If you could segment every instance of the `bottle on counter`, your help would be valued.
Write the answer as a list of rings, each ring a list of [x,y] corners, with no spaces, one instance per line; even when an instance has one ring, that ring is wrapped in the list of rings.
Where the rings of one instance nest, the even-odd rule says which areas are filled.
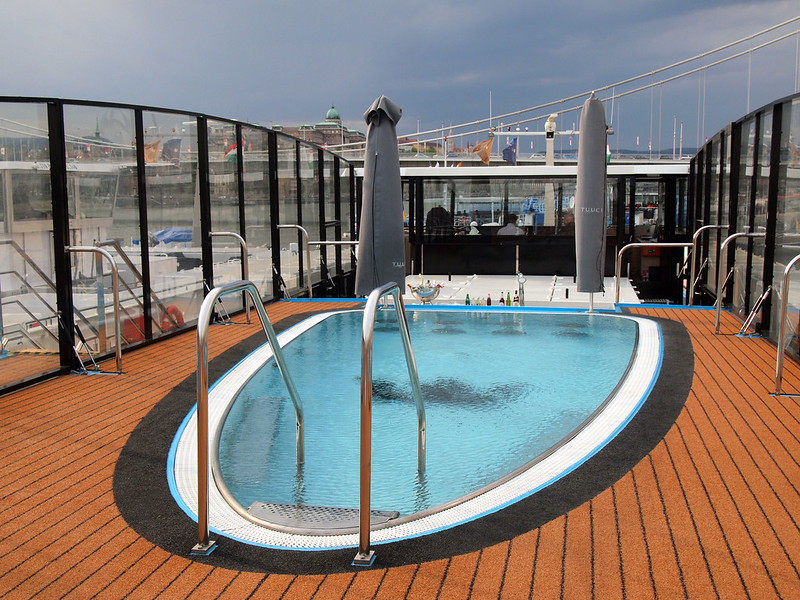
[[[515,294],[513,300],[513,306],[520,306],[520,301],[519,297],[518,292],[515,291]]]
[[[500,298],[499,302],[500,304],[501,305],[505,305],[505,300],[504,295],[501,291]]]
[[[470,305],[471,303],[469,294],[467,292],[465,299],[465,305]]]
[[[510,292],[507,292],[506,299],[506,305],[510,307],[512,302]]]
[[[487,306],[491,306],[492,304],[492,302],[490,294],[487,294],[486,303]]]

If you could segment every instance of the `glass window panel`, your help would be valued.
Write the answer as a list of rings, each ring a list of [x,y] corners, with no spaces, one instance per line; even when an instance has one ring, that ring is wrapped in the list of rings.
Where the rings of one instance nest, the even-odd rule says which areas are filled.
[[[143,115],[146,168],[149,261],[152,289],[157,298],[153,307],[153,333],[157,336],[175,325],[165,311],[174,305],[181,313],[186,323],[196,321],[204,295],[204,284],[202,274],[202,263],[197,151],[197,121],[195,117],[178,113],[165,113],[144,111]]]
[[[58,327],[56,312],[52,214],[47,108],[43,103],[0,103],[0,212],[3,218],[0,233],[0,335],[4,343],[0,350],[4,356],[0,373],[0,387],[59,368]],[[34,361],[26,352],[39,350]],[[43,279],[37,269],[45,275]]]
[[[88,247],[98,243],[111,253],[117,266],[120,278],[119,296],[123,333],[122,343],[142,341],[143,307],[143,285],[137,274],[141,273],[141,245],[132,243],[140,237],[134,111],[129,109],[76,105],[65,105],[64,122],[67,158],[67,189],[70,211],[70,236],[72,245]],[[91,353],[105,354],[114,351],[114,311],[111,267],[101,255],[91,252],[71,253],[75,320]]]
[[[771,152],[773,110],[769,109],[760,115],[760,133],[758,157],[755,207],[753,217],[753,232],[760,233],[766,233],[767,210]],[[752,308],[763,291],[764,257],[765,237],[751,239],[752,266],[750,273],[750,298],[747,308]],[[741,260],[746,260],[745,256]]]

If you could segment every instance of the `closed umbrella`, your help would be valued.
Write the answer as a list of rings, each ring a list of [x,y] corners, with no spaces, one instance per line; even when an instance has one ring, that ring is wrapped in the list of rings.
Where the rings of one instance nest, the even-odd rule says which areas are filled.
[[[362,206],[358,237],[357,262],[355,292],[357,296],[367,296],[376,288],[393,281],[402,287],[405,278],[405,247],[403,229],[403,206],[396,127],[403,110],[386,96],[380,96],[373,103],[363,116],[368,124],[364,164]]]
[[[606,133],[605,113],[601,102],[593,94],[584,104],[580,122],[577,179],[575,206],[576,280],[578,291],[591,293],[604,291],[603,281],[605,257],[606,225]]]

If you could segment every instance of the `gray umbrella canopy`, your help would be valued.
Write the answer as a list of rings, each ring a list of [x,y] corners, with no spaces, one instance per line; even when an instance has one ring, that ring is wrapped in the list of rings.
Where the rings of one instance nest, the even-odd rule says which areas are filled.
[[[376,288],[390,282],[398,283],[402,290],[405,277],[405,246],[404,242],[402,193],[396,127],[403,110],[386,96],[379,96],[363,116],[368,124],[364,164],[362,204],[358,236],[357,262],[355,292],[357,296],[367,296]]]
[[[576,280],[578,292],[604,292],[603,281],[605,256],[606,210],[606,130],[605,113],[602,103],[593,94],[584,104],[580,121],[577,178],[575,206]]]

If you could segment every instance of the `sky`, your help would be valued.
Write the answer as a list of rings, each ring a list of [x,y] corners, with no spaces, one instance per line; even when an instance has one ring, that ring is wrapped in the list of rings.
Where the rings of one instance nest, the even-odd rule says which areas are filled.
[[[3,0],[3,52],[0,61],[0,95],[39,96],[127,103],[200,112],[265,125],[321,122],[333,104],[347,126],[364,131],[363,111],[382,93],[404,109],[397,131],[400,135],[487,118],[592,90],[695,56],[800,15],[797,0],[750,0],[743,2],[716,0],[563,0],[559,2],[532,0],[430,0],[321,2],[317,0],[275,1],[140,0],[134,1],[46,0],[26,3]],[[797,35],[750,59],[749,84],[747,56],[700,78],[700,74],[607,105],[607,118],[619,133],[616,144],[671,144],[678,122],[685,123],[687,145],[716,132],[723,125],[764,104],[795,91]],[[575,113],[563,116],[565,129],[577,118]],[[800,28],[800,20],[782,32]]]

